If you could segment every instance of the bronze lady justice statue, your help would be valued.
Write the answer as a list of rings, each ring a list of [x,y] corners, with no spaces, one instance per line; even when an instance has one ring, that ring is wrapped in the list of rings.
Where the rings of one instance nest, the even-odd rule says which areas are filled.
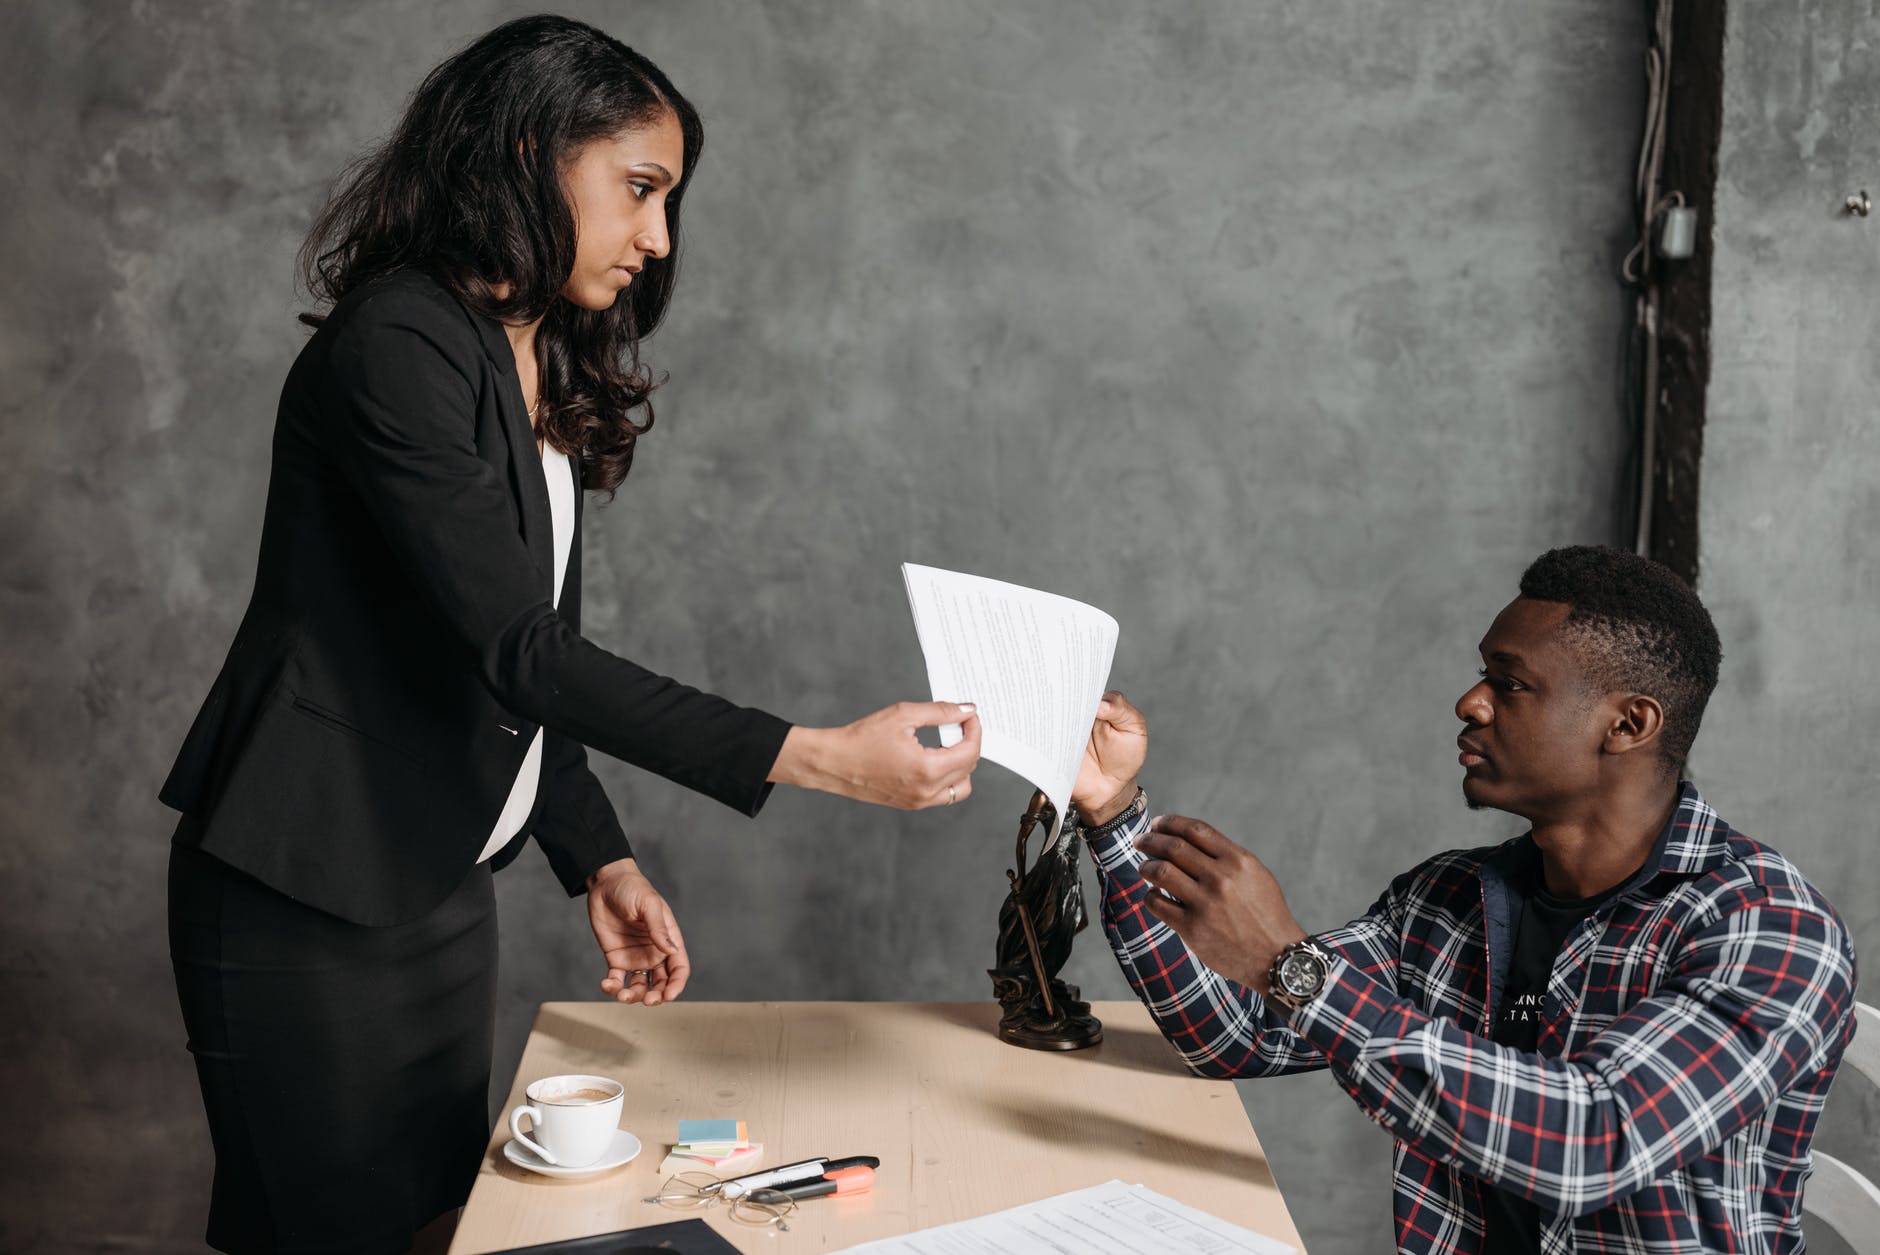
[[[1080,877],[1080,837],[1068,822],[1028,869],[1026,857],[1027,838],[1035,827],[1049,834],[1056,810],[1041,791],[1035,792],[1021,820],[1016,840],[1016,870],[1007,870],[1011,888],[1000,910],[996,968],[987,970],[1004,1012],[997,1033],[1006,1042],[1033,1049],[1073,1050],[1095,1045],[1102,1040],[1102,1027],[1076,989],[1056,976],[1069,957],[1074,937],[1087,923]]]

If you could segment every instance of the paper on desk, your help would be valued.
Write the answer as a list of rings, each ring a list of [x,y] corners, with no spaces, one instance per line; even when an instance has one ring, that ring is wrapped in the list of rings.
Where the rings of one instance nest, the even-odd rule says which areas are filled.
[[[1201,1255],[1298,1255],[1295,1247],[1229,1223],[1143,1187],[1115,1181],[974,1219],[846,1248],[842,1255],[978,1255],[989,1250],[1004,1255]]]
[[[934,701],[975,702],[983,734],[982,757],[1006,766],[1042,790],[1055,806],[1057,819],[1050,837],[1056,837],[1110,671],[1118,635],[1117,621],[1099,609],[1060,596],[991,579],[913,564],[902,567]],[[942,744],[954,745],[963,735],[956,724],[940,729]]]

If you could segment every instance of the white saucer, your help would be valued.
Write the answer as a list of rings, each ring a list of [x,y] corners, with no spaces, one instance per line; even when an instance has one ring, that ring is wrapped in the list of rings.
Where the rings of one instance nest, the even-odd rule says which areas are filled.
[[[504,1144],[502,1151],[504,1157],[517,1166],[544,1175],[557,1178],[579,1178],[611,1170],[629,1162],[641,1152],[642,1144],[634,1134],[624,1130],[617,1130],[613,1140],[606,1152],[595,1162],[577,1167],[550,1165],[513,1138]]]

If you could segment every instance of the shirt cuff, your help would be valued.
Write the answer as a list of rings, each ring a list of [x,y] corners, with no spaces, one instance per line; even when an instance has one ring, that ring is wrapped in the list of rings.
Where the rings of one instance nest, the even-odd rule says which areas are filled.
[[[1336,954],[1328,966],[1325,988],[1316,996],[1289,1013],[1272,1001],[1268,1006],[1284,1014],[1291,1028],[1332,1060],[1350,1066],[1356,1066],[1373,1038],[1387,1031],[1387,1021],[1399,999],[1394,991]]]
[[[587,892],[586,880],[589,876],[612,862],[633,857],[631,846],[615,814],[602,795],[602,803],[590,814],[576,813],[552,830],[551,839],[544,840],[544,829],[538,828],[534,834],[558,880],[571,898]]]
[[[1077,815],[1076,825],[1090,848],[1094,862],[1103,873],[1112,874],[1128,871],[1132,872],[1147,859],[1135,846],[1135,841],[1149,829],[1146,794],[1140,787],[1133,802],[1108,822],[1099,826],[1085,826]]]

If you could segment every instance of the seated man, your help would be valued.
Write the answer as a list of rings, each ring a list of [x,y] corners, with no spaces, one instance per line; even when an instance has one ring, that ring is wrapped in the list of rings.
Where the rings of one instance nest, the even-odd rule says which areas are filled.
[[[1204,823],[1181,817],[1150,818],[1136,782],[1146,751],[1146,725],[1120,694],[1106,695],[1072,800],[1103,880],[1102,921],[1125,975],[1190,1067],[1212,1077],[1271,1076],[1325,1067],[1368,1115],[1395,1135],[1395,1233],[1402,1252],[1801,1251],[1799,1203],[1816,1118],[1853,1029],[1855,963],[1848,936],[1836,912],[1790,861],[1728,827],[1680,775],[1719,667],[1718,635],[1697,596],[1665,567],[1617,550],[1570,547],[1540,557],[1481,642],[1482,679],[1458,700],[1464,799],[1524,817],[1532,830],[1497,846],[1438,854],[1395,879],[1367,913],[1348,925],[1308,936],[1260,860]]]

